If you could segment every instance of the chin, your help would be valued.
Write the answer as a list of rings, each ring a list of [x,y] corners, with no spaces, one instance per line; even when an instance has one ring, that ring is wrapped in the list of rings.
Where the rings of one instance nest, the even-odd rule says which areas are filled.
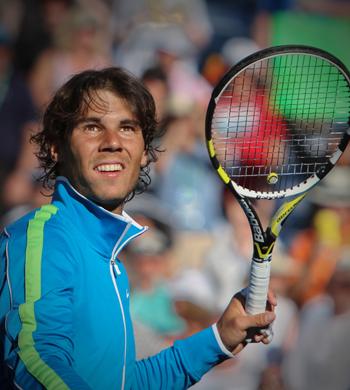
[[[99,197],[100,198],[95,198],[97,203],[104,205],[109,206],[117,205],[123,203],[123,202],[125,198],[123,197],[118,197],[108,198],[108,197],[103,198]]]
[[[116,198],[111,199],[107,198],[108,199],[95,198],[91,198],[92,201],[103,208],[109,211],[113,211],[119,208],[124,204],[125,200],[125,198],[121,198],[115,199]]]
[[[128,188],[120,188],[123,186],[113,183],[113,185],[107,186],[100,186],[99,188],[91,189],[91,195],[89,198],[96,203],[106,209],[111,210],[118,208],[125,203],[125,201],[128,197],[131,192],[133,191],[134,187]]]
[[[101,204],[111,205],[113,204],[117,204],[124,201],[123,200],[128,196],[120,193],[116,194],[109,194],[105,192],[102,194],[93,194],[92,198],[96,200],[95,201]]]

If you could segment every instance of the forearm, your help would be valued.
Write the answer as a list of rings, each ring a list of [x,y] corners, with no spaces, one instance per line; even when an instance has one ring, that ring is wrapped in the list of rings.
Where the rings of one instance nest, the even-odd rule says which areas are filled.
[[[137,362],[134,377],[133,389],[153,389],[157,388],[168,389],[186,389],[201,379],[201,377],[213,367],[223,361],[229,358],[230,354],[221,348],[215,335],[212,326],[185,339],[176,341],[172,347],[166,349],[154,356]]]

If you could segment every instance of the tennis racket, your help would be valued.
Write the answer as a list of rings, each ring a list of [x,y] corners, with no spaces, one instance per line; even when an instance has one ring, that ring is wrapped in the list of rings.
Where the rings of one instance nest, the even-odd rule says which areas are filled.
[[[347,146],[350,134],[350,75],[344,64],[331,54],[313,47],[294,45],[286,45],[264,49],[249,56],[238,63],[227,72],[214,89],[208,106],[206,118],[206,141],[211,162],[220,177],[238,201],[245,213],[249,222],[254,245],[245,310],[252,315],[265,311],[270,273],[271,258],[275,242],[285,221],[309,190],[317,184],[335,165]],[[265,231],[250,199],[281,199],[287,198],[274,214]]]

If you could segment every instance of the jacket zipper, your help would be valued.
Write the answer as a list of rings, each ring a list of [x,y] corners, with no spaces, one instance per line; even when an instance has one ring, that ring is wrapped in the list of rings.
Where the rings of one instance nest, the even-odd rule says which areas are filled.
[[[126,361],[127,343],[127,336],[126,323],[124,309],[121,298],[120,294],[116,281],[116,277],[121,274],[119,267],[117,265],[114,260],[111,260],[110,265],[110,271],[112,279],[113,284],[117,295],[122,316],[124,335],[124,358],[122,374],[122,379],[121,390],[124,390],[125,382]]]
[[[112,280],[118,299],[122,316],[124,332],[124,361],[122,373],[122,381],[121,390],[124,390],[125,385],[126,367],[127,342],[127,334],[125,314],[119,290],[117,285],[116,278],[122,274],[116,260],[117,256],[120,251],[126,244],[126,243],[130,241],[132,237],[131,237],[123,243],[122,248],[120,245],[129,228],[133,225],[129,222],[120,236],[113,249],[110,261],[110,272]],[[148,227],[144,228],[136,234],[133,235],[133,237],[136,237],[143,233]]]
[[[113,250],[110,262],[110,272],[112,280],[117,296],[121,312],[123,324],[124,336],[124,359],[122,373],[122,379],[121,390],[124,390],[125,385],[126,367],[127,342],[127,334],[125,314],[123,305],[118,286],[116,280],[117,276],[122,275],[118,265],[115,260],[117,253],[118,247],[131,225],[132,224],[128,223],[123,232],[119,238]]]

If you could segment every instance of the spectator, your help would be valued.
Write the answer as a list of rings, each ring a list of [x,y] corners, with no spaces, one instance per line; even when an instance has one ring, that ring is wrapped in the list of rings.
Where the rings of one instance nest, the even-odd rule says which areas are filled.
[[[341,251],[350,244],[350,199],[349,176],[350,168],[346,166],[337,166],[332,170],[327,177],[320,182],[310,195],[309,200],[316,208],[309,228],[302,230],[296,234],[290,245],[290,252],[296,261],[296,265],[300,270],[300,277],[293,287],[292,296],[297,303],[302,306],[309,300],[323,293],[332,275]]]
[[[2,141],[0,145],[0,185],[3,190],[1,195],[0,206],[0,214],[14,205],[26,199],[30,190],[32,170],[36,164],[32,147],[30,153],[22,155],[23,149],[29,148],[29,139],[30,133],[36,129],[36,121],[37,117],[33,102],[25,80],[19,72],[13,67],[13,43],[7,32],[0,25],[0,120],[1,124],[0,131],[0,136]],[[5,183],[8,182],[10,175],[17,175],[16,191],[14,186],[4,189]]]
[[[27,0],[21,2],[19,13],[17,30],[15,34],[15,56],[14,60],[17,68],[27,76],[36,62],[39,56],[46,50],[54,44],[54,37],[61,24],[75,2],[74,0]],[[8,7],[9,9],[14,8],[14,2],[10,0]]]
[[[216,295],[210,280],[200,269],[187,267],[178,272],[176,276],[170,281],[170,289],[176,312],[184,321],[185,327],[181,336],[187,337],[206,327],[211,323],[217,319],[219,312],[216,303]]]
[[[309,390],[348,389],[350,385],[349,369],[350,361],[349,351],[350,347],[348,333],[350,326],[350,251],[346,248],[339,257],[333,274],[324,293],[309,301],[303,308],[300,316],[301,320],[298,339],[292,351],[286,360],[284,367],[284,377],[288,389],[295,390]]]
[[[197,56],[210,40],[212,29],[205,1],[201,0],[193,0],[189,2],[185,0],[169,0],[150,3],[146,0],[132,0],[125,2],[115,2],[113,10],[113,28],[115,36],[116,48],[115,61],[130,70],[137,75],[141,75],[144,69],[152,65],[152,60],[156,51],[159,40],[167,42],[170,46],[181,39],[185,44],[181,48],[185,48],[187,56],[196,63]]]
[[[176,314],[171,295],[169,283],[177,267],[174,249],[176,242],[176,235],[168,221],[168,214],[152,195],[144,194],[127,205],[126,209],[139,223],[147,225],[150,230],[144,235],[136,239],[127,247],[124,254],[132,291],[130,303],[130,308],[133,318],[137,358],[144,358],[155,354],[166,346],[170,345],[176,335],[183,331],[184,324],[180,317]]]
[[[34,100],[38,109],[42,110],[48,102],[53,92],[65,81],[74,74],[86,69],[96,69],[104,67],[110,64],[110,59],[108,50],[105,46],[104,33],[103,27],[99,24],[97,17],[85,9],[75,8],[69,12],[57,31],[55,37],[54,44],[42,53],[34,65],[30,74],[30,84]]]
[[[165,117],[168,107],[169,101],[169,87],[166,74],[160,67],[153,67],[145,70],[142,75],[141,79],[143,83],[150,92],[154,100],[156,105],[157,119],[161,124]]]
[[[177,104],[173,111],[178,110],[175,115],[169,116],[165,124],[164,135],[161,146],[166,152],[161,154],[153,172],[154,180],[151,188],[154,194],[166,208],[170,210],[169,217],[177,230],[204,232],[212,231],[222,218],[221,200],[222,185],[214,170],[212,169],[202,137],[203,129],[198,129],[196,112],[192,110],[192,106]]]
[[[214,237],[213,244],[206,253],[203,263],[204,270],[210,277],[215,287],[217,304],[222,308],[229,302],[232,290],[241,288],[246,284],[253,250],[253,246],[249,224],[244,213],[239,204],[229,191],[225,190],[223,194],[223,206],[225,218],[222,224],[218,225],[213,232]],[[261,216],[263,223],[268,219],[274,205],[274,201],[261,201],[256,203],[258,212]]]

